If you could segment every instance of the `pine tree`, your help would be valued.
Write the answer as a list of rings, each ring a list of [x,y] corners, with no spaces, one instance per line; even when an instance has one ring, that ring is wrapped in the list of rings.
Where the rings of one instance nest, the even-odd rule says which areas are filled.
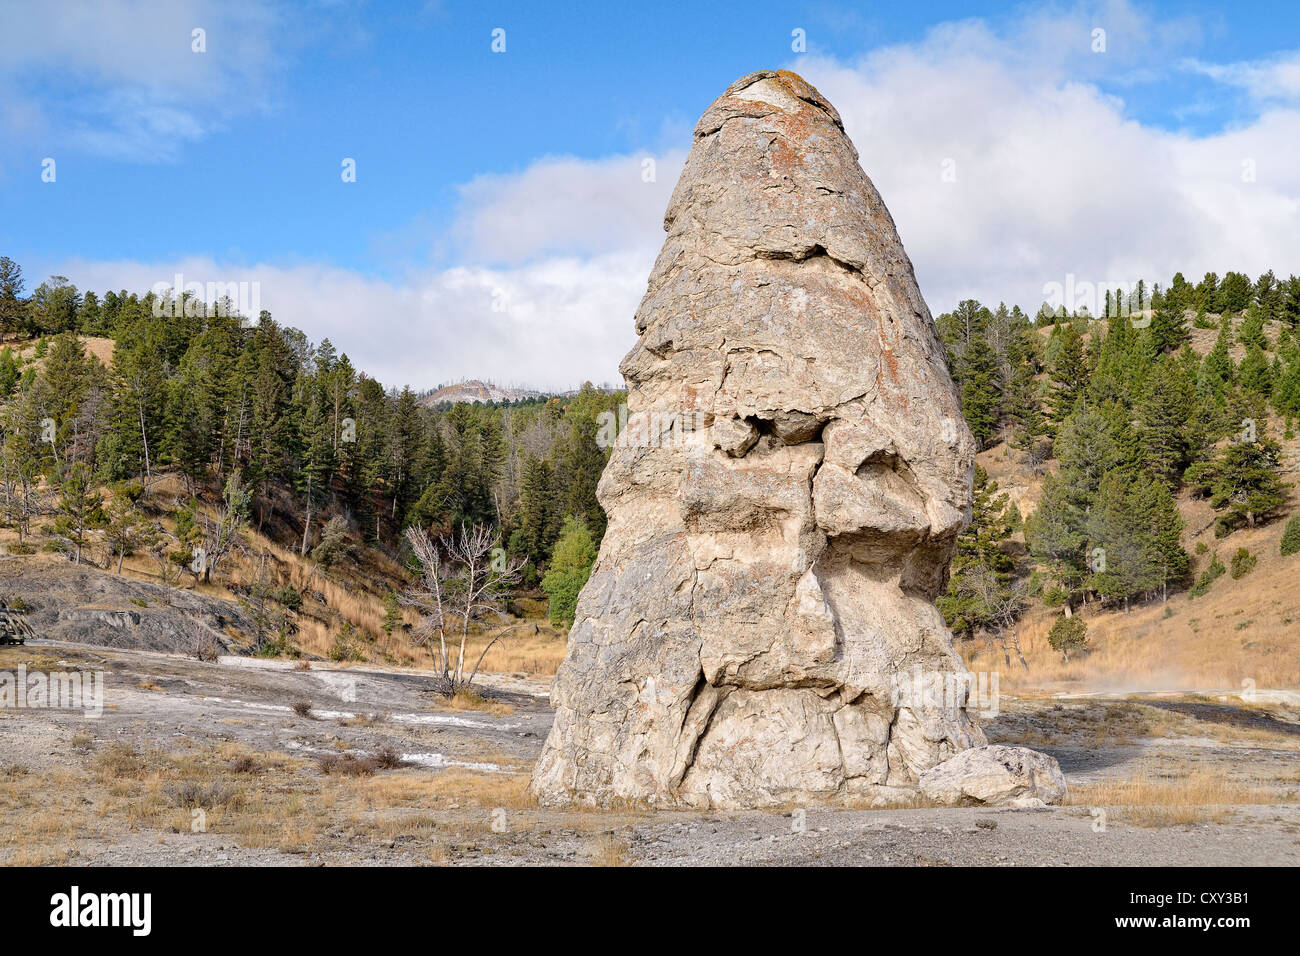
[[[1054,446],[1055,453],[1060,462],[1060,475],[1069,486],[1071,494],[1080,507],[1086,508],[1098,489],[1103,475],[1125,464],[1126,453],[1116,440],[1112,419],[1095,406],[1083,402],[1060,428]]]
[[[1202,369],[1210,388],[1221,398],[1236,378],[1236,367],[1230,355],[1231,337],[1230,323],[1225,319],[1221,325],[1218,337],[1214,346],[1204,359]]]
[[[137,505],[137,501],[144,488],[139,485],[118,484],[114,489],[113,496],[104,511],[104,535],[111,555],[117,554],[117,573],[121,575],[125,556],[141,550],[148,550],[157,544],[161,536],[159,528]]]
[[[381,508],[378,503],[382,492],[384,469],[383,444],[388,425],[388,410],[383,389],[378,381],[363,374],[359,380],[355,405],[355,449],[351,466],[356,476],[351,480],[355,487],[347,490],[363,535],[378,544],[381,537]],[[430,476],[427,453],[423,451],[416,483],[436,481],[438,476]]]
[[[606,516],[597,499],[597,486],[606,463],[606,453],[596,444],[597,426],[594,419],[582,414],[574,413],[566,413],[568,431],[563,442],[556,449],[556,476],[559,486],[565,490],[562,507],[565,514],[581,518],[597,543],[602,539],[606,525]]]
[[[1225,314],[1239,312],[1246,309],[1251,300],[1252,284],[1246,274],[1235,272],[1227,272],[1217,290],[1217,311]]]
[[[1154,311],[1149,329],[1152,346],[1156,353],[1177,351],[1187,341],[1188,333],[1185,315],[1181,305],[1167,301]]]
[[[1296,347],[1291,353],[1288,361],[1275,379],[1272,395],[1274,405],[1281,414],[1293,416],[1300,415],[1300,347]]]
[[[34,290],[27,308],[27,315],[30,325],[40,333],[52,335],[73,331],[76,327],[76,317],[81,305],[81,297],[76,287],[64,276],[52,276]]]
[[[1181,538],[1185,525],[1169,487],[1157,482],[1151,482],[1139,487],[1135,493],[1134,512],[1140,522],[1143,570],[1141,581],[1143,589],[1149,591],[1159,590],[1163,600],[1167,600],[1170,586],[1181,586],[1187,580],[1191,567],[1190,557],[1182,546]]]
[[[1001,418],[1004,378],[998,354],[990,340],[991,332],[995,338],[1003,336],[1009,316],[1003,308],[997,318],[976,300],[965,300],[952,313],[940,316],[937,324],[946,350],[950,372],[961,394],[963,412],[972,433],[982,446],[992,437]]]
[[[1280,318],[1286,328],[1293,329],[1300,328],[1300,276],[1291,275],[1281,286],[1282,295]]]
[[[1057,325],[1048,344],[1047,359],[1049,374],[1049,418],[1056,425],[1063,423],[1073,410],[1087,383],[1088,371],[1084,356],[1083,339],[1072,325]]]
[[[1089,379],[1086,391],[1090,401],[1101,403],[1112,401],[1132,402],[1134,395],[1139,394],[1152,360],[1152,355],[1149,336],[1138,334],[1127,317],[1113,317],[1108,323],[1108,330],[1099,347],[1096,365]]]
[[[0,257],[0,332],[10,334],[25,330],[28,325],[27,306],[23,296],[24,282],[21,266],[7,257]]]
[[[1220,312],[1218,292],[1218,277],[1216,273],[1207,272],[1200,283],[1196,285],[1194,295],[1196,305],[1209,311]]]
[[[1237,338],[1242,345],[1248,348],[1254,347],[1259,350],[1269,350],[1270,344],[1264,330],[1264,315],[1261,309],[1253,305],[1249,309],[1238,331]]]
[[[1134,509],[1134,475],[1127,470],[1111,471],[1103,477],[1086,523],[1089,540],[1090,575],[1088,581],[1089,587],[1102,597],[1122,601],[1127,609],[1129,600],[1142,590],[1145,573],[1139,516]]]
[[[1068,663],[1070,650],[1082,650],[1087,648],[1087,625],[1083,619],[1064,617],[1055,621],[1049,632],[1048,639],[1049,645],[1055,650],[1061,651],[1063,655],[1063,662]]]
[[[1182,272],[1177,272],[1172,279],[1168,290],[1164,296],[1164,301],[1169,302],[1184,310],[1196,307],[1195,290],[1186,280]]]
[[[102,326],[100,306],[98,296],[92,291],[88,291],[81,300],[76,319],[76,330],[84,335],[101,335],[105,331]]]
[[[1042,494],[1036,511],[1026,519],[1025,534],[1031,553],[1040,561],[1047,564],[1051,575],[1070,596],[1081,585],[1086,575],[1085,546],[1087,539],[1085,528],[1086,513],[1068,480],[1058,475],[1048,475],[1044,480]]]
[[[1253,343],[1248,346],[1238,371],[1238,378],[1242,388],[1265,397],[1271,395],[1274,383],[1274,370],[1264,353],[1258,346]]]
[[[1281,556],[1288,556],[1293,554],[1300,553],[1300,514],[1290,517],[1285,525],[1279,548]]]
[[[3,515],[6,526],[14,528],[21,548],[33,521],[42,509],[41,473],[44,455],[41,443],[41,412],[31,389],[17,395],[3,411],[3,442],[0,446],[0,479],[3,491]]]
[[[1000,422],[1002,403],[1002,379],[996,356],[984,335],[978,335],[970,341],[960,362],[961,371],[959,379],[963,412],[972,433],[981,446],[985,446],[994,435]]]
[[[525,465],[520,500],[520,511],[518,547],[522,556],[527,558],[535,567],[540,568],[548,556],[561,527],[556,499],[553,470],[549,460],[529,457]]]
[[[400,524],[406,511],[420,492],[417,469],[424,438],[424,431],[415,394],[407,386],[398,394],[389,418],[386,463],[387,479],[391,497],[391,515],[394,521]]]
[[[106,374],[96,359],[85,354],[82,341],[74,334],[66,333],[51,338],[43,364],[33,383],[32,398],[40,411],[40,418],[54,420],[54,439],[44,447],[56,469],[63,469],[71,462],[78,461],[93,466],[93,450],[102,423],[98,406],[102,401]]]
[[[1007,496],[998,494],[998,483],[990,480],[985,469],[976,464],[974,475],[972,521],[958,538],[946,589],[936,602],[949,628],[970,639],[977,630],[990,626],[994,620],[994,607],[1011,587],[1016,563],[1007,548],[1007,542],[1014,530]]]
[[[251,384],[250,405],[250,444],[246,475],[249,483],[255,492],[260,492],[268,480],[286,477],[287,464],[300,442],[290,440],[294,437],[290,410],[292,389],[276,368],[275,358],[269,350],[259,350]]]
[[[157,360],[158,341],[148,327],[122,334],[114,349],[113,378],[114,386],[107,431],[99,449],[100,469],[111,480],[141,477],[147,493],[165,435],[168,390],[167,383],[168,368]]]
[[[54,522],[50,529],[51,533],[63,540],[71,552],[75,564],[80,564],[91,532],[103,524],[102,501],[95,487],[90,469],[84,463],[78,462],[70,467],[59,485],[59,501]]]
[[[385,596],[383,604],[384,608],[384,613],[380,626],[385,635],[385,651],[391,639],[393,631],[403,626],[404,621],[399,597],[395,591],[389,591]]]
[[[1142,462],[1154,476],[1171,488],[1176,487],[1190,460],[1191,433],[1190,424],[1193,420],[1194,390],[1183,369],[1175,359],[1166,356],[1157,361],[1147,381],[1137,408]]]
[[[1241,439],[1228,442],[1214,459],[1194,465],[1187,472],[1187,481],[1198,492],[1209,496],[1211,506],[1221,513],[1216,521],[1216,536],[1223,536],[1242,526],[1254,527],[1259,523],[1269,521],[1285,503],[1287,484],[1282,481],[1279,468],[1280,446],[1266,432],[1266,425],[1262,420],[1256,423],[1256,433],[1251,441]]]
[[[304,525],[299,554],[305,556],[308,550],[313,515],[327,490],[327,477],[331,470],[333,458],[333,445],[330,422],[321,403],[319,394],[313,392],[309,399],[299,430],[303,458],[298,478],[298,489],[304,500]]]

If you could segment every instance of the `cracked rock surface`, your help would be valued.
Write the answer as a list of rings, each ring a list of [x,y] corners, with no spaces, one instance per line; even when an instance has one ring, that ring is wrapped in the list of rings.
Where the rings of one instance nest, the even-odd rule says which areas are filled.
[[[666,238],[636,317],[637,344],[620,365],[628,386],[629,419],[602,477],[598,495],[610,521],[552,690],[556,718],[531,783],[542,804],[636,802],[707,807],[760,807],[799,801],[888,800],[916,792],[919,774],[986,740],[962,702],[943,695],[899,695],[899,680],[919,674],[958,677],[966,672],[933,600],[943,585],[956,537],[969,520],[974,447],[931,318],[889,213],[862,168],[834,107],[795,73],[763,71],[739,79],[704,113],[665,217]]]

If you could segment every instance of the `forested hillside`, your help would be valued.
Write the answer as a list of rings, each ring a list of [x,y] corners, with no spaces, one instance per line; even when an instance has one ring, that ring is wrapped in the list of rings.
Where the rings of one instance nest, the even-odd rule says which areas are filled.
[[[598,543],[605,522],[594,493],[607,454],[596,444],[597,416],[622,400],[586,385],[574,395],[503,403],[421,404],[412,388],[386,386],[356,367],[327,340],[313,344],[301,330],[281,326],[265,311],[255,317],[238,315],[228,302],[161,301],[153,294],[83,292],[56,276],[26,295],[21,268],[0,258],[0,330],[8,343],[0,353],[0,518],[14,537],[9,553],[31,552],[33,535],[42,550],[61,550],[70,560],[120,568],[124,555],[153,554],[163,579],[219,579],[242,547],[244,532],[260,534],[283,550],[311,557],[324,569],[363,546],[406,563],[402,531],[414,523],[440,534],[474,523],[492,528],[500,544],[525,561],[524,586],[537,587],[567,520],[578,537]],[[159,516],[155,491],[175,480],[182,484],[176,513]],[[201,572],[191,570],[200,548],[206,557]],[[399,573],[387,585],[398,590],[405,583]]]
[[[941,608],[959,637],[991,637],[1012,661],[1020,650],[1021,617],[1045,608],[1054,613],[1047,639],[1063,661],[1089,650],[1088,626],[1076,613],[1127,609],[1185,592],[1192,600],[1210,592],[1219,576],[1248,604],[1252,571],[1262,555],[1239,542],[1267,540],[1274,559],[1300,550],[1300,518],[1264,539],[1250,531],[1277,523],[1293,509],[1290,473],[1296,465],[1294,423],[1300,412],[1300,280],[1228,273],[1222,280],[1210,273],[1194,286],[1177,274],[1165,289],[1140,282],[1132,295],[1106,293],[1100,318],[1086,310],[1042,309],[1032,321],[1018,308],[990,308],[969,300],[937,320],[970,427],[984,449],[977,467],[973,524],[962,537]]]
[[[373,643],[401,617],[393,606],[411,559],[402,532],[414,524],[441,535],[475,524],[487,527],[507,555],[524,562],[524,593],[547,584],[554,621],[567,622],[605,526],[594,492],[607,455],[597,440],[600,413],[616,411],[624,397],[586,386],[574,395],[507,402],[431,403],[409,387],[386,386],[355,367],[328,339],[317,344],[263,312],[253,320],[224,304],[161,301],[153,294],[83,292],[56,276],[27,294],[19,266],[0,258],[0,426],[0,510],[10,554],[53,551],[112,570],[127,569],[187,587],[224,581],[236,595],[256,596],[248,556],[257,549],[310,563],[312,574],[285,573],[278,583],[352,577],[382,605],[345,618],[323,616],[318,630],[346,627]],[[1027,619],[1062,657],[1087,655],[1095,614],[1208,593],[1222,575],[1248,591],[1259,551],[1237,544],[1291,512],[1296,417],[1300,415],[1300,280],[1230,274],[1105,295],[1101,315],[1043,307],[1032,319],[1019,308],[966,301],[936,320],[970,427],[981,445],[972,526],[962,535],[941,609],[960,639],[983,638],[1014,660]],[[259,602],[277,604],[275,648],[283,650],[306,612],[293,588],[275,587]],[[1300,547],[1300,526],[1283,538],[1279,525],[1268,546],[1281,557]]]

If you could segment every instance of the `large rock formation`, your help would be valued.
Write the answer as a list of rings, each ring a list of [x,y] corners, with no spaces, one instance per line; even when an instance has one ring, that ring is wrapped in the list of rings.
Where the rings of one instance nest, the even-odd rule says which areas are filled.
[[[622,363],[631,414],[598,488],[610,521],[597,562],[580,598],[565,660],[552,685],[556,719],[531,784],[542,803],[635,801],[696,806],[739,807],[915,794],[920,773],[985,740],[958,695],[899,693],[933,676],[959,685],[966,673],[935,604],[956,538],[969,519],[974,448],[927,308],[889,213],[862,168],[834,107],[793,73],[761,71],[735,82],[705,113],[665,217],[666,238],[635,320],[639,341]]]

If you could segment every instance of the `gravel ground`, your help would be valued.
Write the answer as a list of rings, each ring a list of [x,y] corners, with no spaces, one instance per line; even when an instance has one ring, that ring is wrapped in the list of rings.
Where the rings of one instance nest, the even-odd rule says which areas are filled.
[[[98,720],[74,712],[37,709],[0,711],[0,861],[109,865],[606,864],[675,865],[1295,865],[1300,862],[1300,776],[1296,772],[1300,722],[1289,707],[1244,706],[1207,697],[1008,701],[987,727],[993,740],[1028,744],[1053,754],[1078,792],[1114,780],[1153,775],[1176,781],[1192,767],[1248,782],[1271,801],[1212,808],[1191,822],[1139,825],[1124,807],[1065,806],[1036,811],[986,808],[858,810],[809,807],[782,812],[554,811],[531,807],[521,791],[552,719],[544,684],[518,675],[488,675],[481,706],[450,709],[420,672],[314,664],[306,671],[285,663],[227,657],[213,664],[162,653],[39,641],[24,648],[0,648],[0,670],[87,668],[106,674],[105,710]],[[241,802],[195,833],[183,798],[166,799],[201,764],[203,778],[240,791]],[[348,780],[323,770],[322,757],[378,754],[388,748],[408,765]],[[133,778],[117,778],[101,758],[115,748],[143,755]],[[240,777],[224,769],[233,753],[253,753],[260,769]]]

